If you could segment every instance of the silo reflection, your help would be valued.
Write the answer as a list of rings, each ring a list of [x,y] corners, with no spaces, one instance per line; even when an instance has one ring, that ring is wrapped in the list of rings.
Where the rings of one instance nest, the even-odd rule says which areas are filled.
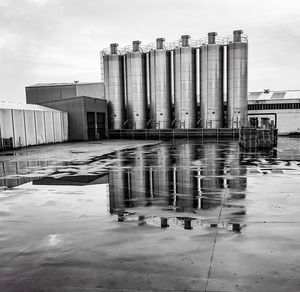
[[[149,204],[150,190],[149,170],[146,164],[146,160],[145,153],[142,147],[136,149],[134,155],[133,164],[131,168],[129,189],[130,191],[132,203],[134,207],[141,206]]]
[[[114,213],[116,211],[120,210],[124,210],[128,205],[128,203],[126,207],[126,202],[128,202],[128,174],[124,168],[124,164],[122,152],[117,152],[116,155],[117,161],[114,166],[110,168],[109,173],[109,195],[110,213]]]
[[[176,200],[175,204],[177,207],[177,211],[182,212],[192,212],[197,205],[197,186],[196,171],[194,171],[192,167],[192,163],[196,158],[196,145],[190,144],[184,144],[177,147],[176,156],[176,167],[173,171],[175,172],[174,179],[177,179],[174,183],[176,186]]]
[[[157,202],[164,205],[168,204],[168,200],[170,188],[171,172],[169,171],[170,165],[170,160],[169,145],[160,145],[155,155],[154,159],[153,167],[150,168],[150,179],[152,183],[152,187],[151,191],[152,195],[152,199]]]

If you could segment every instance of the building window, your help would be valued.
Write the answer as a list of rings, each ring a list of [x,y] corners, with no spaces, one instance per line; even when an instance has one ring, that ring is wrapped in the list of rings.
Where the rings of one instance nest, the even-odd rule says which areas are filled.
[[[285,103],[267,104],[254,104],[248,105],[248,110],[271,110],[292,109],[300,109],[300,102],[296,103]]]

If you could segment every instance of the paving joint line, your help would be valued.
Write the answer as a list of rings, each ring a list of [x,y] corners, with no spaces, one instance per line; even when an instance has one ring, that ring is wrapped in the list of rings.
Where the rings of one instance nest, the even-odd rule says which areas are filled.
[[[218,228],[215,233],[215,235],[214,239],[212,252],[210,260],[210,264],[208,274],[205,288],[205,292],[209,291],[207,290],[209,282],[211,271],[213,259],[216,243],[218,231]],[[218,224],[220,221],[221,215],[223,207],[223,204],[227,195],[228,191],[229,190],[225,189],[222,199],[222,203],[220,209],[218,217]]]

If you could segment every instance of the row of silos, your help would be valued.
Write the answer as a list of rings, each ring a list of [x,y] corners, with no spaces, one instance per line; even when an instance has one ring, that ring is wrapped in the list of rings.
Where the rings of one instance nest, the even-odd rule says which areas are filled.
[[[234,32],[232,37],[224,39],[217,38],[215,33],[209,33],[207,38],[195,42],[190,40],[188,35],[183,35],[179,42],[167,45],[162,38],[157,39],[156,46],[141,47],[139,41],[134,41],[132,47],[118,51],[118,44],[112,44],[109,52],[103,50],[104,77],[106,96],[108,101],[110,128],[115,129],[129,128],[142,129],[149,127],[162,129],[171,128],[193,128],[197,127],[208,128],[224,128],[224,86],[225,66],[227,71],[227,127],[240,127],[247,124],[247,80],[248,46],[247,39],[240,30]],[[197,97],[197,85],[200,95],[200,115],[198,114]],[[150,93],[149,108],[148,105],[148,88]],[[174,110],[173,108],[172,95],[174,95]],[[223,54],[226,46],[227,55]],[[227,61],[226,67],[224,63],[225,57]]]

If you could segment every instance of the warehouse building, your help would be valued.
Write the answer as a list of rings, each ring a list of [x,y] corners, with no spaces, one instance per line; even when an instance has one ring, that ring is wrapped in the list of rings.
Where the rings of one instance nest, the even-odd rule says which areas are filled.
[[[259,126],[259,127],[263,126],[268,123],[273,123],[278,129],[278,134],[285,135],[296,133],[300,133],[300,90],[272,91],[267,89],[260,92],[250,92],[248,96],[248,119],[250,124]]]
[[[42,106],[35,105],[17,104],[6,102],[0,102],[0,146],[1,150],[27,146],[67,141],[68,139],[68,120],[67,113],[62,111],[56,110]]]
[[[107,134],[107,122],[106,107],[107,107],[105,99],[93,98],[85,96],[80,96],[76,97],[70,98],[45,102],[42,104],[50,108],[62,110],[68,113],[69,129],[69,141],[90,140],[95,140],[102,139],[106,138]]]
[[[41,104],[50,100],[58,100],[76,97],[79,96],[88,96],[94,98],[105,98],[104,84],[101,82],[78,82],[76,81],[71,83],[41,83],[33,85],[26,87],[26,102],[29,104]]]
[[[107,128],[107,103],[105,97],[104,84],[100,82],[96,83],[87,83],[75,82],[73,83],[52,83],[38,84],[26,87],[26,99],[28,104],[37,104],[58,110],[64,111],[68,113],[69,137],[69,141],[90,140],[105,139],[108,135]]]

